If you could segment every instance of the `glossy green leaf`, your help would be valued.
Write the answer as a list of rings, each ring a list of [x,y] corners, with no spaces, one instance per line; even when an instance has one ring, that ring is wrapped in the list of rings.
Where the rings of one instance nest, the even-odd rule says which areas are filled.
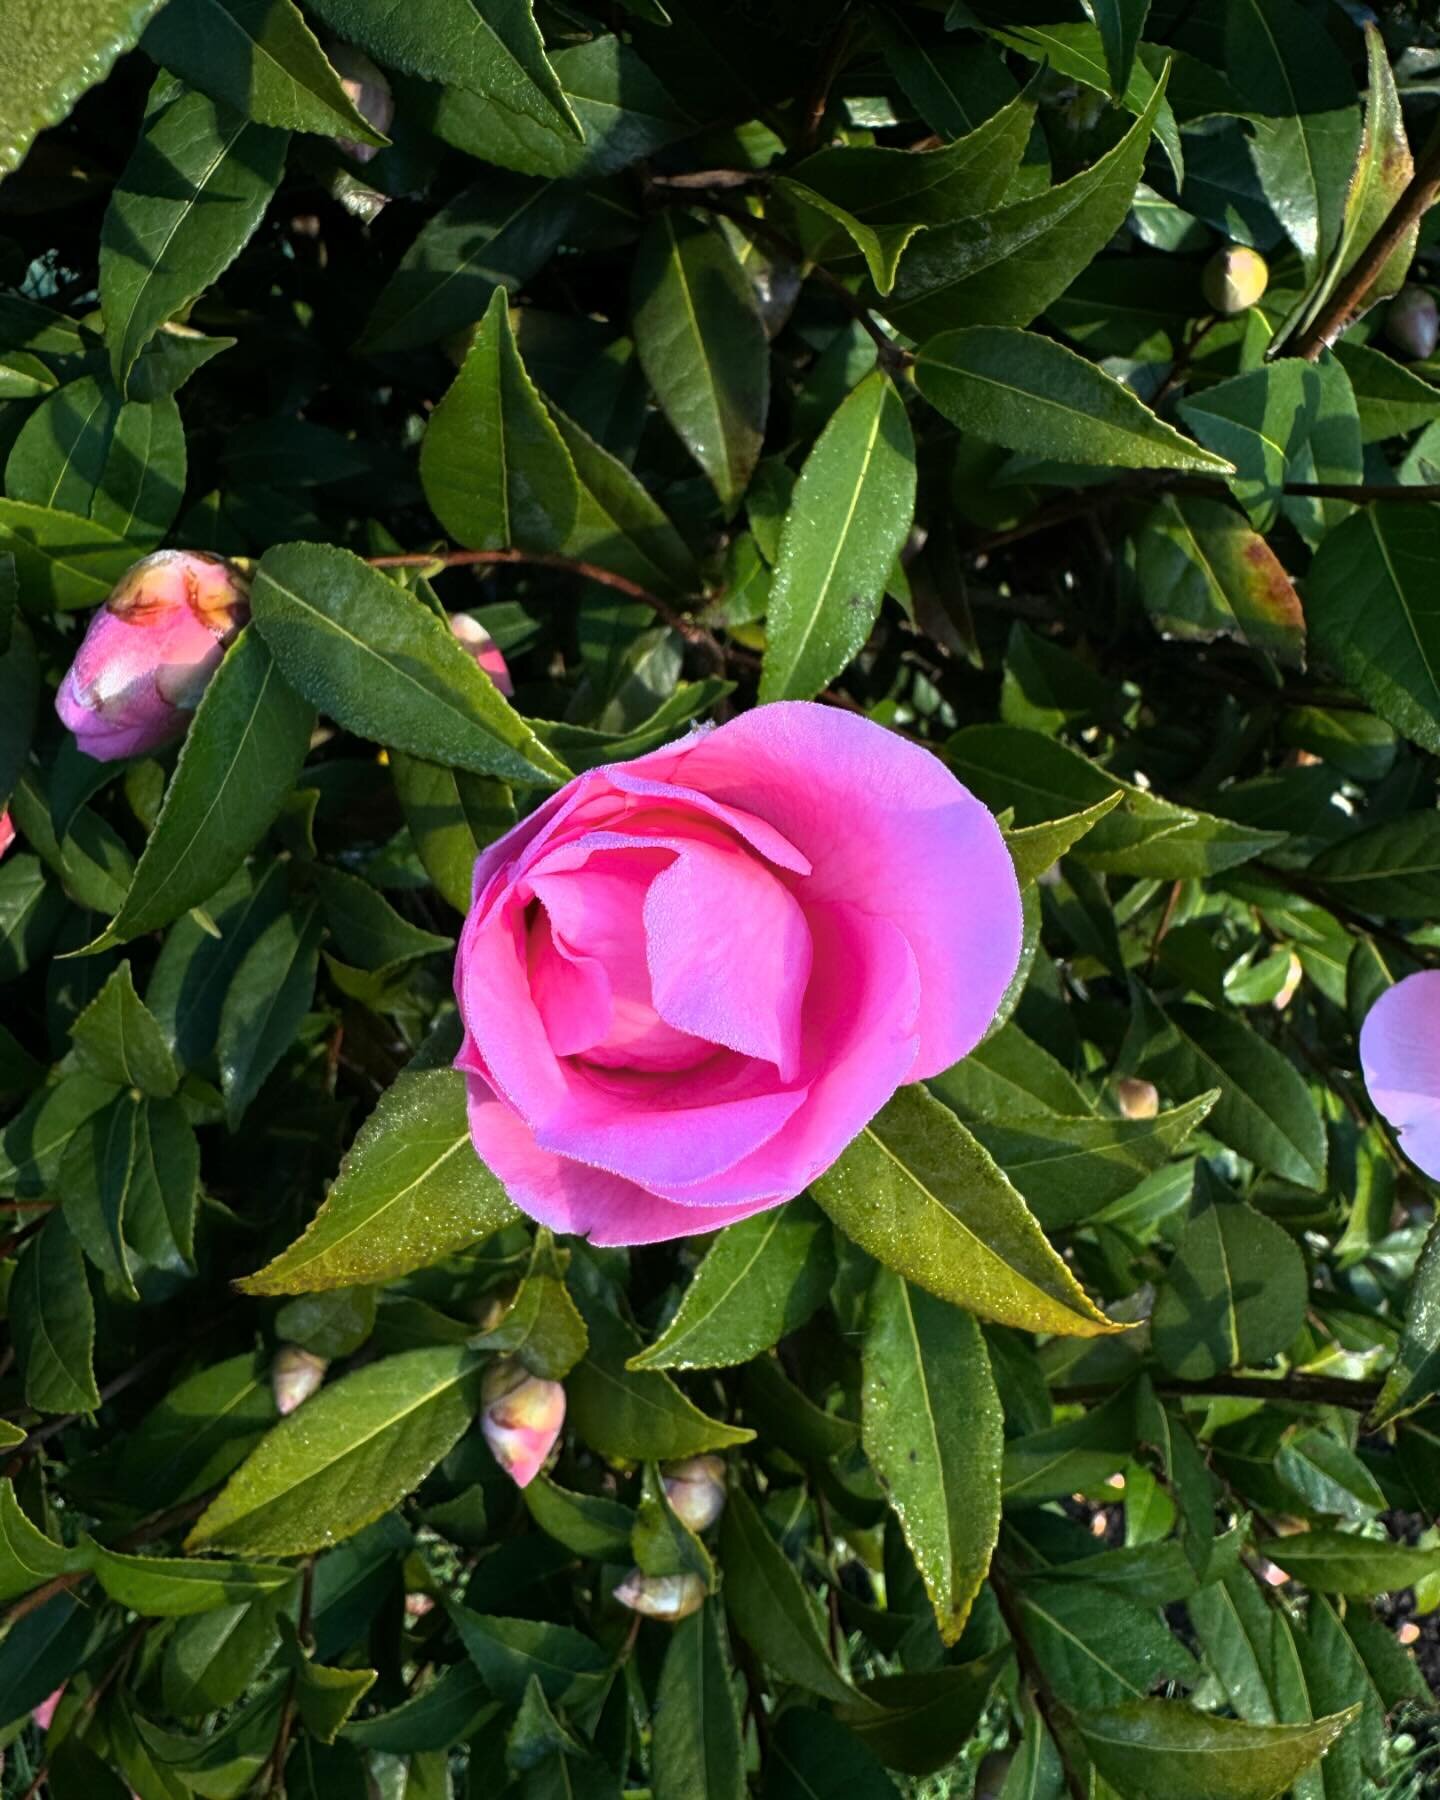
[[[732,509],[746,487],[760,453],[769,402],[769,350],[751,286],[723,233],[671,208],[660,212],[647,228],[634,259],[632,283],[633,334],[640,360],[659,406],[711,482],[724,507]]]
[[[104,1591],[121,1605],[145,1617],[176,1618],[209,1611],[223,1605],[249,1601],[279,1592],[294,1583],[294,1570],[274,1565],[123,1555],[91,1541],[87,1548],[91,1566]]]
[[[1166,636],[1204,642],[1227,636],[1292,665],[1304,667],[1307,620],[1298,595],[1274,551],[1237,511],[1221,502],[1199,496],[1164,496],[1147,518],[1136,538],[1136,571],[1147,610]]]
[[[944,332],[924,342],[915,365],[915,381],[922,394],[953,423],[985,440],[1034,455],[1088,465],[1171,469],[1229,474],[1234,466],[1189,440],[1150,410],[1128,386],[1052,339],[999,325]]]
[[[746,1791],[744,1742],[722,1641],[718,1605],[713,1600],[674,1628],[662,1667],[656,1697],[652,1751],[655,1800],[744,1800]]]
[[[7,1477],[0,1484],[0,1600],[8,1601],[33,1590],[66,1570],[71,1565],[71,1553],[53,1541],[33,1523],[19,1505],[11,1480]]]
[[[1002,1658],[992,1655],[975,1661],[918,1672],[882,1675],[863,1684],[861,1698],[840,1709],[838,1715],[887,1766],[918,1776],[932,1774],[952,1763],[975,1729],[994,1686]]]
[[[791,1331],[799,1328],[824,1300],[835,1268],[826,1222],[803,1197],[725,1228],[715,1239],[668,1326],[628,1365],[635,1369],[735,1366],[770,1348]]]
[[[1194,1660],[1154,1610],[1096,1581],[1065,1583],[1039,1580],[1028,1583],[1015,1601],[1026,1636],[1052,1690],[1065,1705],[1074,1707],[1108,1705],[1144,1696],[1161,1679],[1193,1683],[1199,1672]]]
[[[480,850],[515,823],[515,805],[510,789],[503,783],[408,756],[401,752],[390,752],[390,766],[406,822],[424,868],[442,897],[458,912],[468,911],[475,860]]]
[[[72,1137],[60,1165],[58,1183],[68,1225],[93,1263],[138,1299],[130,1253],[173,1272],[185,1267],[193,1255],[195,1213],[199,1172],[199,1147],[179,1103],[169,1099],[145,1100],[132,1093],[119,1093],[109,1106],[92,1116]]]
[[[186,1546],[264,1555],[298,1555],[328,1546],[354,1534],[415,1488],[466,1429],[476,1409],[484,1360],[460,1346],[409,1352],[373,1363],[323,1387],[302,1409],[277,1425],[250,1455],[191,1531]]]
[[[0,553],[14,557],[22,605],[32,613],[95,607],[102,603],[135,559],[135,546],[98,521],[15,499],[0,499]]]
[[[180,312],[229,266],[256,228],[278,184],[286,151],[287,135],[218,107],[202,93],[179,91],[159,101],[148,117],[142,137],[112,193],[101,236],[100,296],[114,377],[122,391],[142,347],[160,325]]]
[[[568,1626],[524,1618],[483,1615],[454,1605],[449,1610],[468,1654],[493,1695],[517,1705],[531,1679],[537,1677],[547,1700],[583,1699],[599,1691],[610,1673],[610,1659],[592,1639]]]
[[[473,1340],[474,1347],[513,1354],[533,1374],[547,1380],[562,1381],[585,1354],[589,1342],[586,1327],[564,1284],[562,1265],[549,1232],[543,1228],[537,1233],[530,1268],[505,1314],[481,1336]]]
[[[217,1037],[217,1056],[228,1121],[233,1131],[265,1081],[286,1052],[313,1001],[323,920],[313,905],[301,911],[282,913],[256,938],[237,969],[222,1008]]]
[[[159,1025],[136,993],[128,960],[118,966],[98,995],[70,1029],[79,1064],[98,1079],[157,1096],[173,1094],[180,1077]]]
[[[1030,1329],[1087,1337],[1119,1329],[1088,1298],[1050,1245],[1014,1187],[950,1110],[919,1086],[903,1087],[826,1174],[813,1184],[814,1194],[837,1226],[881,1263],[940,1298],[988,1318]]]
[[[526,1507],[539,1528],[579,1556],[608,1561],[620,1561],[628,1557],[636,1517],[631,1509],[605,1496],[575,1493],[561,1488],[541,1474],[522,1490]]]
[[[1303,1725],[1256,1725],[1204,1713],[1178,1702],[1146,1699],[1076,1716],[1075,1728],[1096,1768],[1120,1791],[1139,1800],[1273,1800],[1326,1751],[1356,1715],[1351,1711]]]
[[[1407,1588],[1433,1575],[1440,1566],[1440,1549],[1408,1545],[1339,1530],[1317,1529],[1264,1541],[1265,1554],[1285,1572],[1319,1593],[1370,1596]]]
[[[1381,917],[1430,918],[1440,909],[1440,815],[1418,812],[1384,823],[1345,838],[1314,860],[1308,872],[1325,896],[1345,906]]]
[[[986,1574],[999,1533],[1003,1416],[983,1338],[973,1318],[883,1270],[872,1286],[863,1354],[862,1420],[865,1451],[887,1494],[933,1604],[943,1642],[958,1640]]]
[[[93,1373],[95,1318],[81,1250],[59,1211],[50,1213],[38,1235],[26,1244],[17,1261],[9,1295],[10,1325],[28,1404],[43,1412],[89,1412],[101,1404]]]
[[[860,650],[874,625],[891,567],[912,525],[916,484],[914,442],[904,404],[890,377],[878,369],[864,379],[836,411],[807,458],[786,513],[767,619],[767,645],[760,689],[761,700],[808,699],[825,687]]]
[[[260,561],[252,591],[255,621],[288,683],[309,702],[355,733],[458,767],[541,786],[558,784],[566,773],[433,612],[350,553],[320,545],[296,543],[273,548]]]
[[[1342,340],[1336,347],[1336,354],[1349,380],[1356,400],[1363,442],[1368,445],[1419,430],[1440,418],[1440,391],[1405,364],[1392,359],[1373,345],[1363,345]]]
[[[1308,1289],[1304,1261],[1293,1241],[1272,1221],[1241,1204],[1215,1204],[1186,1226],[1155,1302],[1152,1331],[1156,1352],[1167,1369],[1184,1379],[1204,1380],[1223,1370],[1264,1363],[1288,1346],[1303,1322]]]
[[[832,1716],[807,1707],[789,1706],[781,1715],[770,1740],[764,1787],[765,1800],[896,1800],[898,1792],[880,1763],[857,1737]]]
[[[1412,1412],[1440,1390],[1440,1230],[1432,1225],[1415,1269],[1413,1288],[1408,1300],[1400,1345],[1372,1414],[1372,1423],[1379,1425]]]

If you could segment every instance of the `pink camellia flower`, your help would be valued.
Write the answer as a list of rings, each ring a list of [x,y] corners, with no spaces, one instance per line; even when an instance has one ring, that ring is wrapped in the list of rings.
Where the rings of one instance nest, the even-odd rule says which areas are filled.
[[[15,827],[7,809],[0,812],[0,859],[4,856],[14,841],[15,837]]]
[[[507,697],[514,696],[514,687],[505,658],[486,629],[468,613],[458,612],[450,615],[450,624],[452,632],[459,642],[467,648],[501,693]]]
[[[560,1383],[532,1375],[516,1358],[502,1357],[487,1370],[481,1388],[483,1435],[497,1462],[522,1489],[538,1474],[559,1437],[565,1417],[565,1392]]]
[[[1440,1179],[1440,971],[1427,971],[1405,978],[1382,995],[1367,1015],[1360,1036],[1360,1057],[1366,1085],[1374,1106],[1399,1132],[1402,1149],[1426,1175]]]
[[[139,561],[125,576],[93,619],[56,696],[56,710],[84,752],[96,760],[107,761],[145,753],[181,734],[232,637],[250,616],[246,585],[237,571],[221,557],[193,551],[161,550]]]
[[[900,1085],[941,1071],[972,1050],[991,1022],[1019,960],[1022,909],[1012,862],[994,819],[930,752],[857,715],[812,703],[774,703],[637,759],[582,774],[481,855],[455,966],[471,1129],[476,1149],[524,1211],[553,1228],[608,1245],[650,1242],[710,1231],[792,1197],[823,1172]]]

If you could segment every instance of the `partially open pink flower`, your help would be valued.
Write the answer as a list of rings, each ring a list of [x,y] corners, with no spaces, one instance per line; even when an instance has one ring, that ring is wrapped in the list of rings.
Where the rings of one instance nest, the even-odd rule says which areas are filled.
[[[531,1375],[517,1359],[506,1357],[497,1360],[487,1371],[482,1386],[482,1432],[496,1460],[522,1489],[538,1474],[558,1439],[565,1418],[565,1392],[560,1383]]]
[[[342,78],[341,85],[364,121],[383,136],[388,135],[394,114],[393,94],[386,76],[364,53],[348,43],[335,43],[329,47],[329,60]],[[356,162],[366,163],[376,155],[379,147],[345,138],[336,138],[335,142],[342,152]]]
[[[862,717],[815,703],[770,704],[633,761],[584,773],[481,855],[455,967],[471,1128],[477,1150],[521,1209],[555,1229],[606,1244],[643,1243],[713,1230],[796,1195],[827,1168],[901,1084],[942,1071],[974,1048],[991,1022],[1018,962],[1023,920],[1014,868],[995,820],[933,754]]]
[[[182,733],[227,644],[250,615],[245,583],[237,571],[221,557],[193,551],[161,550],[135,564],[94,617],[57,694],[56,710],[85,753],[104,762],[145,753]]]
[[[0,857],[4,856],[15,839],[15,828],[8,810],[0,811]]]
[[[507,697],[513,696],[514,687],[505,658],[488,632],[468,613],[458,612],[450,615],[451,629],[455,637],[470,651],[481,668],[488,674],[498,690]]]
[[[1373,1105],[1398,1131],[1402,1149],[1425,1174],[1440,1180],[1440,971],[1426,971],[1406,978],[1384,993],[1369,1012],[1360,1034],[1360,1053],[1365,1082]]]

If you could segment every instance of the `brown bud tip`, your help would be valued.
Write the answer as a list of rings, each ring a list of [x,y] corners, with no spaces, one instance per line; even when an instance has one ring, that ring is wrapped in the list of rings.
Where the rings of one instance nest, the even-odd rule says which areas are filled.
[[[1154,1083],[1141,1079],[1126,1077],[1116,1081],[1116,1097],[1122,1114],[1128,1119],[1149,1119],[1157,1116],[1159,1109],[1159,1095]]]
[[[644,1616],[675,1623],[693,1614],[703,1603],[706,1591],[704,1582],[694,1573],[651,1577],[636,1568],[614,1589],[614,1596],[622,1604]]]
[[[693,1532],[704,1532],[720,1515],[726,1503],[725,1464],[721,1457],[712,1454],[697,1456],[666,1466],[661,1475],[667,1499],[676,1516]]]
[[[1232,245],[1217,252],[1206,266],[1202,278],[1202,289],[1207,302],[1215,312],[1225,316],[1235,315],[1255,305],[1266,291],[1269,275],[1268,265],[1260,254],[1246,246]]]
[[[322,1383],[328,1366],[327,1361],[293,1344],[284,1344],[277,1352],[271,1364],[272,1389],[277,1408],[282,1417],[293,1412],[318,1390]]]
[[[1385,320],[1385,334],[1393,345],[1412,358],[1423,360],[1433,355],[1440,340],[1440,310],[1433,295],[1425,288],[1411,284],[1403,287],[1387,309]]]

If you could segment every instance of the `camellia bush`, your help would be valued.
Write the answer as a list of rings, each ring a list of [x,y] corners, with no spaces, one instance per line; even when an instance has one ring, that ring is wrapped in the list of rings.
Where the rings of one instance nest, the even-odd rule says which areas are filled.
[[[0,1744],[6,1800],[1274,1800],[1419,1800],[1440,1778],[1440,806],[1439,40],[1427,8],[1277,0],[0,0],[0,1305]]]

